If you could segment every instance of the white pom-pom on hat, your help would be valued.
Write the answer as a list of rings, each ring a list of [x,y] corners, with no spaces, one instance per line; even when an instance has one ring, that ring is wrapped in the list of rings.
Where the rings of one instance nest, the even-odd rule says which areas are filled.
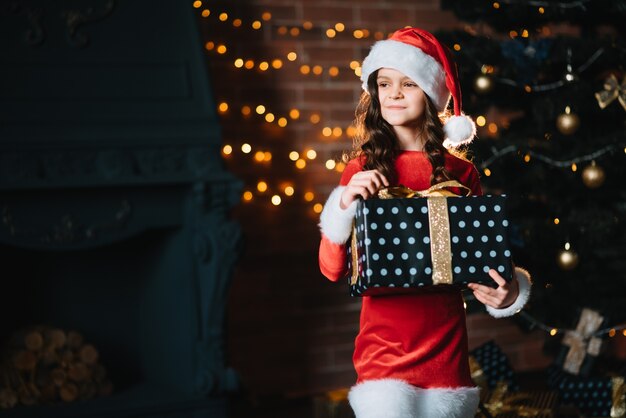
[[[447,108],[450,98],[452,98],[454,107],[454,115],[447,120],[444,126],[446,136],[444,147],[457,147],[471,142],[476,134],[475,124],[469,116],[463,114],[461,108],[461,92],[456,65],[449,50],[436,39],[430,32],[417,28],[405,28],[397,31],[388,39],[376,42],[363,62],[361,69],[362,88],[367,92],[367,82],[370,75],[381,68],[390,68],[401,72],[418,84],[435,105],[440,113]]]
[[[461,146],[461,145],[470,143],[476,135],[476,126],[473,120],[469,117],[463,114],[459,116],[450,116],[444,125],[444,130],[446,137],[443,144],[446,148],[453,148]]]

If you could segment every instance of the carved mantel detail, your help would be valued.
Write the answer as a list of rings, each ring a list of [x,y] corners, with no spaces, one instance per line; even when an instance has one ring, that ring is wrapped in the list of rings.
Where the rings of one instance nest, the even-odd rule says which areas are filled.
[[[28,26],[25,32],[24,40],[28,45],[35,46],[41,46],[45,41],[47,36],[47,32],[43,22],[45,17],[49,15],[58,17],[58,21],[64,24],[67,37],[68,44],[74,47],[83,48],[89,44],[89,37],[84,33],[80,31],[81,27],[103,20],[112,14],[116,4],[116,0],[106,0],[97,5],[85,5],[83,0],[80,8],[75,8],[71,9],[66,6],[62,5],[57,6],[53,5],[27,4],[32,2],[22,1],[12,1],[5,5],[1,10],[2,12],[25,17]],[[92,0],[91,3],[97,3]]]

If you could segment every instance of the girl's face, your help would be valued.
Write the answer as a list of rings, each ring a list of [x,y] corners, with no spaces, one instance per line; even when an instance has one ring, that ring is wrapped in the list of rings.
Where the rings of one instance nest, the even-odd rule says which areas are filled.
[[[402,73],[396,70],[387,68],[382,68],[378,71],[377,80],[377,87],[382,116],[391,126],[398,127],[417,127],[424,113],[426,104],[424,91],[413,81]]]

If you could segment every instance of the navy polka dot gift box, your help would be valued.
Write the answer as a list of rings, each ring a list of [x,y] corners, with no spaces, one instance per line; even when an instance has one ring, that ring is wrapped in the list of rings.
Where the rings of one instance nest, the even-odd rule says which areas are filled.
[[[436,285],[453,285],[464,286],[471,282],[497,286],[488,274],[489,269],[494,268],[507,280],[512,279],[511,253],[508,240],[508,221],[505,214],[506,196],[437,197],[374,199],[358,201],[353,234],[348,250],[350,276],[349,281],[351,295],[356,296],[411,292]]]

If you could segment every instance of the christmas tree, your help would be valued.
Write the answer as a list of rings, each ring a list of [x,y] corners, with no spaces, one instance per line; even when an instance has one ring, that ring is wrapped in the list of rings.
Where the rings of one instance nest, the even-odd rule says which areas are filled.
[[[626,1],[508,1],[492,2],[472,1],[443,1],[442,5],[468,23],[464,31],[437,33],[438,37],[452,48],[459,66],[464,95],[463,108],[474,117],[479,127],[479,137],[472,145],[473,160],[481,172],[484,193],[507,194],[515,262],[531,271],[534,282],[532,299],[525,312],[531,326],[540,326],[554,334],[572,327],[584,306],[599,311],[606,320],[598,332],[613,335],[626,323],[626,190],[623,183],[626,178],[626,47],[624,37]]]

